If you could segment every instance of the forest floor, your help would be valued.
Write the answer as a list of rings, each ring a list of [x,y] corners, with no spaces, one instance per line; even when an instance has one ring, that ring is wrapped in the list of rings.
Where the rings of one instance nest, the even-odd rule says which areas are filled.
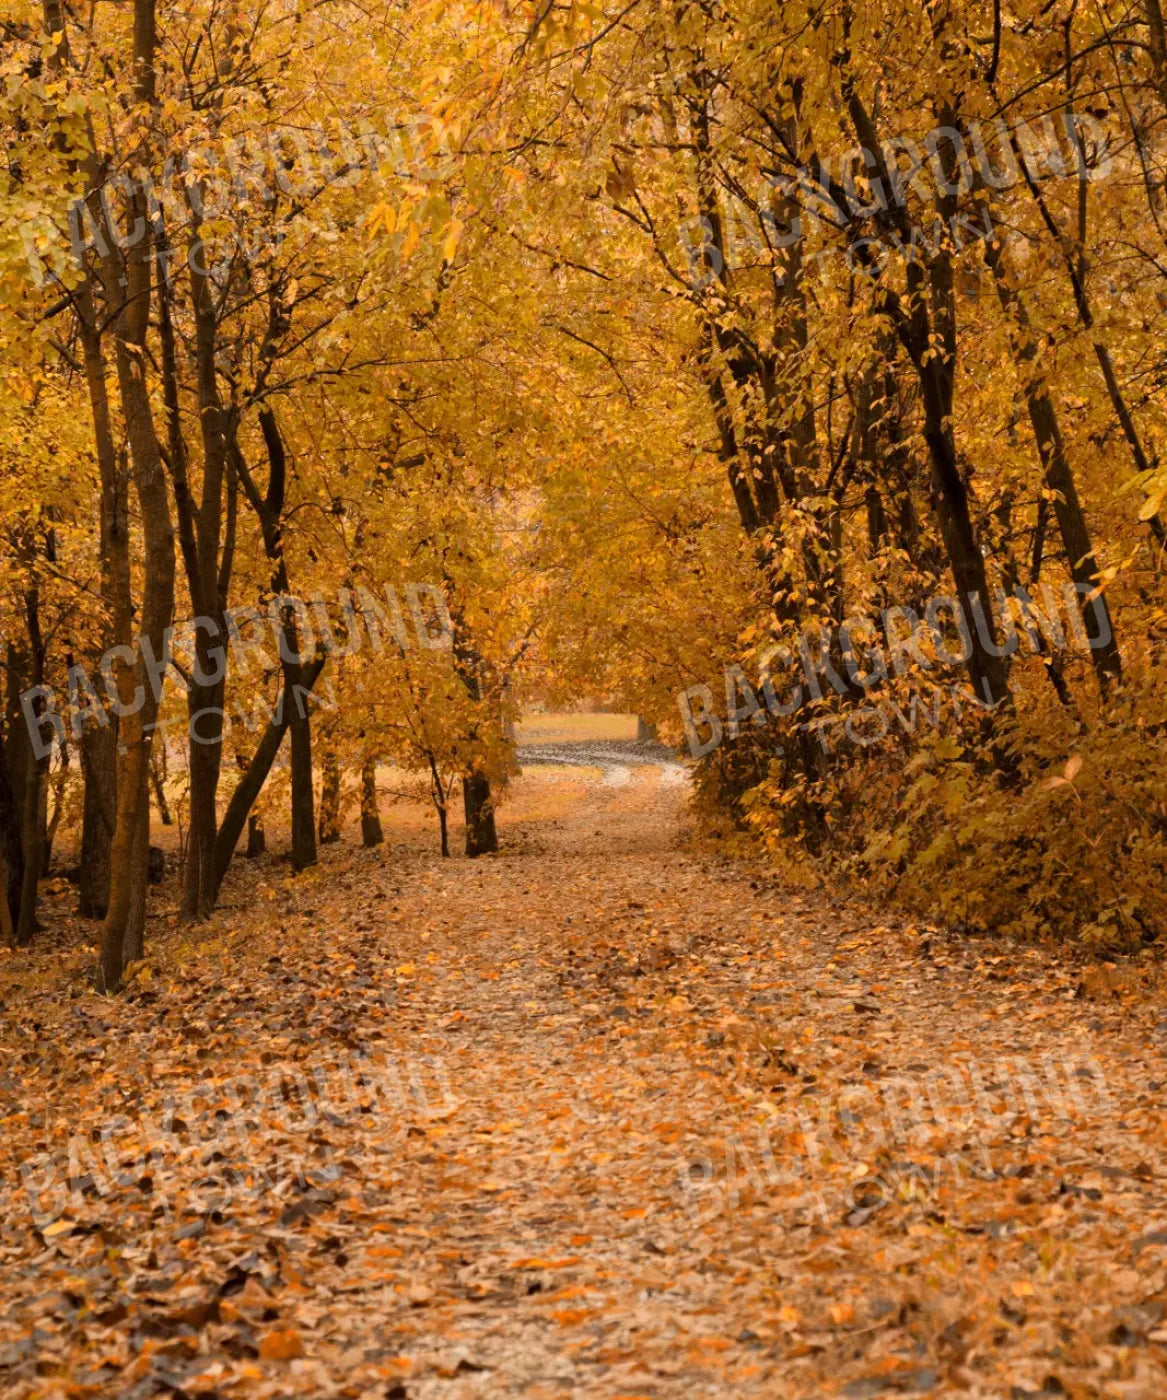
[[[475,862],[437,857],[432,812],[404,804],[387,811],[385,847],[362,852],[352,831],[297,880],[277,855],[235,863],[219,918],[197,937],[175,920],[173,880],[155,892],[150,955],[122,999],[100,999],[85,987],[94,930],[67,918],[74,892],[46,889],[48,929],[37,950],[0,964],[0,1396],[180,1397],[782,1396],[931,1394],[1159,1397],[1167,1394],[1167,1016],[1158,966],[1083,967],[1062,956],[912,926],[851,900],[781,888],[760,870],[690,844],[679,777],[631,752],[628,767],[528,766],[500,812],[504,852]]]

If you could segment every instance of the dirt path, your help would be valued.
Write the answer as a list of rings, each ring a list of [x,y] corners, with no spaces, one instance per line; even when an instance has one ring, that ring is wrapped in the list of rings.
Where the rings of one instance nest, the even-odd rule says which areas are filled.
[[[0,1394],[7,1396],[594,1396],[1055,1395],[1158,1397],[1167,1394],[1167,1172],[1163,1109],[1167,1031],[1160,986],[1124,968],[1081,975],[1050,959],[876,921],[860,906],[782,891],[751,870],[682,848],[684,789],[644,766],[615,784],[596,771],[528,769],[504,815],[507,850],[497,859],[440,862],[416,813],[390,822],[387,853],[330,848],[319,874],[293,883],[274,861],[236,870],[221,924],[197,950],[170,934],[151,973],[117,1004],[55,987],[81,951],[55,952],[51,975],[7,986],[0,1082],[5,1200],[0,1201]]]

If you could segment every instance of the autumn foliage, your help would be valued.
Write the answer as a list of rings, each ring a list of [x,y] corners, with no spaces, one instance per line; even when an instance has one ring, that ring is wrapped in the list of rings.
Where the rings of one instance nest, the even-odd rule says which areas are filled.
[[[38,887],[60,832],[78,835],[82,913],[103,919],[98,985],[113,990],[144,947],[150,803],[180,824],[183,914],[208,919],[244,831],[287,809],[295,869],[308,869],[351,811],[378,841],[377,765],[420,775],[443,832],[459,797],[470,855],[491,851],[521,709],[588,698],[625,706],[683,745],[698,690],[722,737],[697,760],[696,808],[707,830],[759,842],[793,879],[861,883],[949,924],[1135,948],[1162,938],[1166,815],[1164,606],[1167,57],[1160,4],[966,4],[403,4],[375,19],[347,3],[99,7],[84,24],[68,5],[11,5],[0,30],[6,151],[0,255],[0,575],[6,690],[0,814],[11,941],[35,937]],[[875,655],[889,611],[922,628],[904,666]]]

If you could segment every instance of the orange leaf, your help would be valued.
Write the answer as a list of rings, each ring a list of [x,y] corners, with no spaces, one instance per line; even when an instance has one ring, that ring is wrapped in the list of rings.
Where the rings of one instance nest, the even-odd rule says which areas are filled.
[[[563,1326],[574,1326],[586,1320],[591,1314],[589,1309],[578,1308],[580,1309],[561,1309],[553,1311],[550,1315],[556,1322]]]
[[[302,1356],[304,1352],[303,1342],[299,1333],[290,1329],[270,1332],[259,1342],[259,1358],[266,1361],[289,1360]]]

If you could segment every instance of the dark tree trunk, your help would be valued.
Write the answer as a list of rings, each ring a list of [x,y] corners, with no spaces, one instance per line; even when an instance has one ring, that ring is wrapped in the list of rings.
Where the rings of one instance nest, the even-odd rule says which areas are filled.
[[[248,842],[245,854],[246,858],[253,859],[260,857],[266,852],[266,838],[261,815],[252,813],[248,818]]]
[[[485,773],[476,765],[462,777],[465,821],[465,848],[467,856],[473,857],[497,851],[498,842],[490,783]],[[478,705],[485,697],[487,668],[466,628],[461,608],[455,605],[452,610],[454,629],[453,650],[455,670],[472,700]],[[431,754],[431,777],[438,790],[443,792],[440,812],[445,808],[445,795],[441,780]],[[477,738],[476,727],[471,727],[468,736],[472,741]]]
[[[152,392],[147,380],[147,343],[153,275],[151,216],[145,191],[136,189],[130,201],[130,215],[147,229],[140,256],[120,258],[110,253],[105,281],[107,292],[120,283],[124,294],[114,326],[115,359],[133,479],[144,536],[142,605],[136,628],[160,661],[167,654],[174,604],[174,537],[167,484],[154,422]],[[135,714],[125,716],[119,733],[117,818],[112,848],[109,908],[103,925],[97,980],[98,990],[111,994],[120,988],[125,962],[140,955],[144,927],[149,823],[148,781],[152,732],[160,701],[140,655],[132,669],[123,663],[117,670],[119,691],[127,710],[139,684],[146,701]],[[135,0],[133,9],[134,99],[145,108],[155,105],[156,0]],[[129,568],[114,589],[115,639],[124,646],[132,644],[134,625]]]
[[[165,785],[168,776],[165,744],[164,739],[162,744],[152,752],[150,775],[156,804],[162,825],[168,827],[173,825],[173,819],[166,796]]]
[[[69,760],[69,749],[66,744],[61,750],[61,761],[55,777],[50,781],[47,773],[43,793],[43,822],[45,834],[43,846],[42,875],[47,878],[50,873],[54,848],[62,817],[65,792],[68,780]],[[50,789],[53,801],[52,816],[49,816],[48,805]]]
[[[382,825],[379,814],[376,784],[376,760],[370,757],[365,759],[361,772],[361,817],[362,843],[364,847],[371,848],[382,844],[384,839]]]
[[[1167,34],[1165,30],[1164,18],[1160,0],[1145,0],[1146,19],[1149,31],[1152,63],[1161,102],[1167,109]]]
[[[484,854],[498,852],[498,842],[489,780],[483,772],[477,771],[463,778],[463,790],[465,821],[465,850],[468,857],[477,857]]]
[[[104,918],[108,907],[110,871],[110,855],[116,817],[116,782],[117,718],[112,716],[110,725],[87,724],[81,738],[81,764],[84,787],[78,894],[78,914],[86,918]]]
[[[182,910],[185,918],[206,919],[213,913],[213,855],[217,829],[217,795],[221,772],[226,667],[225,612],[235,549],[235,503],[239,484],[234,469],[228,470],[229,442],[234,423],[220,401],[216,373],[217,313],[206,271],[194,262],[190,267],[192,306],[194,311],[196,384],[203,455],[202,500],[196,504],[189,485],[186,447],[179,410],[178,361],[169,304],[170,294],[162,275],[163,260],[160,254],[159,302],[163,380],[168,422],[169,460],[177,510],[179,537],[192,605],[201,623],[196,629],[194,682],[188,692],[190,791],[190,828]],[[224,487],[227,512],[224,538]]]
[[[321,844],[333,844],[341,840],[340,810],[341,788],[341,773],[338,755],[329,747],[324,753],[322,765],[322,785],[319,818],[319,839]]]
[[[150,880],[150,821],[148,764],[140,774],[138,782],[138,816],[135,828],[129,913],[123,943],[123,967],[143,957],[148,887]]]
[[[22,836],[22,813],[13,789],[3,747],[0,745],[0,843],[5,871],[5,885],[0,890],[0,901],[4,902],[13,939],[19,919],[24,867]]]
[[[929,384],[936,376],[925,367],[922,373],[925,382],[925,438],[931,455],[933,483],[941,532],[962,610],[969,619],[975,615],[974,599],[986,610],[989,594],[984,557],[978,545],[969,505],[968,492],[961,477],[948,424],[950,407],[945,405],[944,397]],[[971,637],[972,645],[967,667],[974,691],[980,700],[995,705],[1007,700],[1009,691],[1001,658],[993,655],[980,636],[979,629],[973,628]]]
[[[285,705],[290,703],[292,712],[289,725],[291,732],[291,812],[293,869],[298,872],[317,864],[310,718],[307,706],[307,697],[301,694],[298,680],[301,668],[297,666],[286,669],[285,674],[293,673],[297,679],[293,684],[291,699],[285,683]]]
[[[290,724],[294,702],[286,692],[281,697],[276,714],[268,724],[244,775],[232,796],[219,827],[215,843],[212,892],[216,900],[249,813],[265,782]],[[300,686],[309,691],[323,669],[323,659],[317,659],[300,669]]]
[[[311,689],[323,666],[323,661],[301,659],[294,606],[281,608],[280,648],[283,683],[280,724],[291,729],[291,811],[293,867],[297,872],[315,864],[317,860],[309,705]],[[261,495],[233,436],[230,446],[232,459],[239,481],[260,523],[266,556],[273,562],[272,589],[281,598],[289,594],[289,578],[283,550],[282,522],[287,480],[287,456],[278,422],[270,408],[262,408],[258,416],[270,464],[267,494]],[[226,849],[226,862],[230,859],[242,827],[242,815]],[[270,769],[279,740],[266,763]],[[248,801],[248,809],[259,788]]]
[[[19,918],[16,924],[16,942],[18,946],[26,946],[30,944],[38,927],[36,916],[38,883],[43,865],[44,831],[42,820],[42,799],[49,760],[47,756],[29,764],[26,777],[23,803],[22,844],[25,859],[21,892]]]
[[[87,280],[77,291],[78,323],[90,398],[101,484],[100,541],[103,595],[110,601],[123,574],[128,553],[128,525],[123,473],[119,468],[111,421],[103,351],[92,287]],[[81,737],[81,763],[84,786],[78,912],[81,917],[104,919],[109,903],[111,853],[117,814],[117,775],[118,717],[111,712],[108,724],[86,723]],[[101,641],[107,647],[113,640],[113,631],[108,623],[102,628]]]
[[[15,947],[15,931],[7,897],[0,897],[0,943],[7,947]],[[3,849],[0,845],[0,895],[7,889],[8,881],[8,869]]]
[[[27,724],[23,722],[14,738],[18,749],[22,754],[23,777],[21,839],[24,861],[19,918],[16,923],[15,939],[18,946],[28,946],[39,926],[36,917],[39,881],[44,865],[46,786],[52,748],[39,755],[35,751]],[[28,632],[30,667],[28,678],[31,686],[38,687],[44,683],[46,647],[41,629],[39,587],[34,583],[25,594],[25,615]]]
[[[926,267],[916,260],[907,262],[905,300],[892,290],[878,287],[873,306],[888,320],[912,362],[919,384],[924,415],[924,437],[929,452],[933,493],[942,538],[958,597],[966,617],[974,617],[973,600],[987,611],[987,573],[971,511],[970,493],[960,472],[952,426],[957,363],[957,335],[953,260],[950,252],[942,248],[931,256]],[[979,701],[1007,707],[1011,702],[1006,670],[996,648],[990,618],[987,638],[982,638],[980,628],[973,628],[967,671]],[[849,20],[844,25],[845,41],[838,52],[844,100],[861,146],[874,156],[874,171],[887,190],[893,188],[875,124],[860,96],[850,69]],[[906,243],[913,235],[907,208],[896,206],[886,212]],[[954,196],[937,193],[937,212],[949,226],[957,211]],[[955,114],[946,102],[936,109],[937,122],[946,127],[955,125]],[[994,750],[994,761],[1002,771],[1012,770],[1012,759],[999,745]],[[947,183],[952,184],[950,169],[946,169]]]
[[[1038,349],[1024,301],[1015,288],[1000,240],[986,240],[983,254],[995,280],[999,301],[1009,322],[1011,344],[1026,399],[1027,408],[1047,487],[1050,491],[1068,568],[1079,589],[1079,607],[1085,618],[1093,607],[1102,633],[1090,650],[1100,692],[1105,698],[1112,683],[1121,679],[1121,662],[1107,601],[1102,593],[1088,605],[1084,596],[1096,586],[1099,571],[1085,515],[1081,505],[1049,387],[1039,368]]]
[[[184,885],[183,916],[192,919],[209,919],[214,907],[214,898],[211,892],[214,847],[217,833],[217,798],[222,752],[224,683],[209,686],[192,685],[188,693],[189,734],[190,827]]]
[[[7,647],[6,666],[6,705],[4,755],[7,765],[7,772],[14,803],[17,832],[22,831],[23,823],[25,786],[32,754],[20,698],[22,691],[33,683],[29,678],[29,660],[26,649],[11,641]]]

